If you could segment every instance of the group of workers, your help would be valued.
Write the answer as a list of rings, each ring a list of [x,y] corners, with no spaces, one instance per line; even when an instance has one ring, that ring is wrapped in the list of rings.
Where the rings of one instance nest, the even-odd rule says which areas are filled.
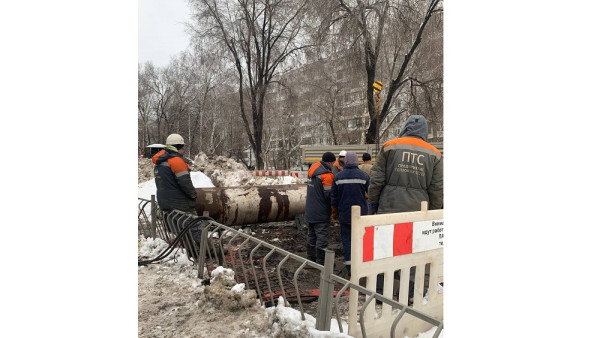
[[[363,164],[359,165],[358,156],[354,151],[340,151],[337,160],[333,153],[325,152],[320,161],[313,164],[308,171],[307,194],[305,213],[305,220],[308,224],[307,243],[307,259],[323,265],[329,237],[329,229],[332,223],[339,222],[346,269],[349,276],[351,271],[351,206],[360,206],[361,215],[368,215],[415,211],[420,211],[422,201],[428,201],[428,210],[443,209],[443,164],[441,152],[427,141],[427,121],[422,115],[411,115],[404,124],[399,137],[385,142],[373,165],[369,153],[362,154]]]
[[[319,264],[323,264],[329,236],[329,230],[332,223],[339,222],[346,268],[349,275],[351,270],[351,207],[355,205],[360,206],[361,215],[367,215],[414,211],[420,210],[422,201],[427,201],[429,210],[443,209],[443,167],[442,156],[439,150],[427,142],[427,121],[422,115],[411,115],[401,130],[399,137],[385,142],[373,165],[371,161],[371,155],[367,153],[362,154],[363,163],[359,165],[358,155],[352,151],[341,151],[337,158],[332,152],[325,152],[322,156],[322,160],[312,165],[308,171],[307,194],[305,210],[305,220],[308,224],[307,243],[307,258]],[[197,215],[195,208],[197,194],[191,179],[188,160],[182,155],[185,143],[183,137],[177,134],[172,134],[167,137],[164,149],[153,156],[155,180],[157,188],[157,199],[160,209],[166,212],[177,210]],[[195,240],[199,240],[200,228],[192,228],[192,235]]]

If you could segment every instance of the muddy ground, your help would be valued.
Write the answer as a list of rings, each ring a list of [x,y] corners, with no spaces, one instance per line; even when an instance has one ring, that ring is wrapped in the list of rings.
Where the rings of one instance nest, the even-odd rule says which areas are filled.
[[[288,222],[275,222],[250,225],[239,227],[251,231],[252,236],[296,255],[306,258],[306,241],[307,231],[306,224],[302,224],[302,228],[298,229],[296,221],[290,221]],[[303,292],[309,293],[314,292],[315,297],[302,297],[302,306],[304,311],[316,315],[318,302],[318,291],[320,275],[320,271],[312,269],[303,269],[298,276],[298,288]],[[328,243],[328,248],[334,251],[334,273],[340,277],[349,280],[350,278],[346,271],[339,224],[335,224],[330,227],[330,235]],[[347,320],[348,306],[348,296],[342,296],[338,305],[338,309],[342,320]],[[282,274],[292,280],[294,271],[300,264],[295,264],[286,271],[282,268]],[[292,307],[298,310],[300,309],[294,297],[292,297]],[[341,288],[341,285],[336,285],[335,289]],[[274,258],[275,261],[281,261]]]
[[[287,222],[273,222],[243,226],[240,228],[249,228],[254,232],[252,236],[276,246],[280,248],[300,256],[306,257],[306,243],[307,231],[306,224],[302,224],[302,229],[299,230],[295,221]],[[343,255],[343,247],[341,241],[340,227],[339,224],[334,224],[329,229],[330,236],[328,242],[328,248],[335,253],[334,273],[343,278],[348,278],[345,269],[345,261]]]

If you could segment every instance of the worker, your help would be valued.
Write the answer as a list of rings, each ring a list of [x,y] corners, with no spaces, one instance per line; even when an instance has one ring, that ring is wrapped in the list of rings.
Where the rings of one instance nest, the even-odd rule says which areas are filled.
[[[308,224],[307,245],[307,258],[310,260],[322,265],[324,264],[325,252],[327,248],[331,215],[330,194],[334,176],[331,171],[332,166],[336,159],[334,154],[330,152],[325,152],[322,156],[322,160],[313,164],[310,168],[308,172],[307,193],[305,209],[305,220]]]
[[[428,201],[428,210],[443,209],[443,164],[441,152],[436,148],[427,142],[427,120],[421,115],[413,115],[408,118],[400,132],[399,137],[386,142],[378,156],[371,170],[371,184],[368,191],[368,215],[416,211],[421,210],[421,201]],[[376,283],[376,293],[383,294],[384,283],[383,275],[378,275]]]
[[[372,159],[371,155],[369,153],[365,152],[362,156],[363,163],[359,165],[359,169],[365,172],[370,178],[371,173],[372,163],[371,159]],[[369,204],[368,193],[368,191],[366,195],[367,200],[367,204]]]
[[[362,157],[363,163],[358,166],[358,168],[366,173],[370,176],[372,166],[373,166],[372,162],[372,158],[370,154],[366,152],[362,154]]]
[[[369,201],[369,214],[380,214],[415,211],[421,210],[421,201],[428,201],[428,209],[433,210],[443,208],[443,161],[441,152],[427,141],[427,120],[421,115],[412,115],[408,119],[401,130],[399,137],[385,143],[371,170],[371,184],[368,191]]]
[[[173,210],[177,210],[195,215],[197,215],[195,208],[197,194],[192,182],[187,161],[182,154],[185,143],[183,137],[178,134],[171,134],[167,137],[164,149],[154,155],[151,159],[155,165],[154,172],[157,191],[156,195],[158,204],[166,217]],[[200,238],[200,229],[197,227],[192,229],[192,236],[198,243]],[[181,230],[173,224],[169,224],[171,230],[177,233]]]
[[[367,207],[366,193],[369,187],[370,179],[368,175],[358,168],[358,157],[356,153],[352,151],[348,151],[345,158],[345,164],[344,171],[337,174],[334,178],[331,195],[332,217],[334,221],[339,220],[345,265],[348,276],[350,276],[351,270],[351,208],[355,205],[360,206],[361,211],[361,215],[367,215],[368,208]]]
[[[335,161],[332,168],[332,173],[335,175],[339,172],[343,171],[344,167],[344,160],[347,153],[345,150],[341,150],[338,156],[338,160]]]

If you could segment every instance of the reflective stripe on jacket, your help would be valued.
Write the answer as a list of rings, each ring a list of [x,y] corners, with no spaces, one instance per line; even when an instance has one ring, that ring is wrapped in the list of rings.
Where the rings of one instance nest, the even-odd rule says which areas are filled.
[[[330,193],[334,177],[330,169],[326,163],[322,161],[313,164],[310,168],[308,172],[307,193],[305,211],[305,221],[311,223],[330,222],[331,211],[330,202]]]
[[[379,203],[378,213],[388,213],[414,211],[420,210],[422,201],[428,201],[428,210],[441,209],[443,205],[443,160],[440,151],[435,147],[419,138],[406,136],[394,139],[385,143],[371,170],[371,183],[368,193],[369,203]]]
[[[181,155],[176,150],[166,149],[154,155],[152,160],[155,165],[154,171],[157,190],[157,201],[161,210],[170,210],[174,209],[184,211],[192,211],[195,207],[197,194],[192,182],[188,166]]]
[[[331,196],[331,205],[338,208],[339,216],[339,223],[351,224],[351,208],[354,204],[360,206],[361,210],[361,215],[366,215],[368,210],[365,195],[368,190],[370,183],[370,179],[368,175],[357,167],[355,166],[348,166],[341,172],[334,177]]]

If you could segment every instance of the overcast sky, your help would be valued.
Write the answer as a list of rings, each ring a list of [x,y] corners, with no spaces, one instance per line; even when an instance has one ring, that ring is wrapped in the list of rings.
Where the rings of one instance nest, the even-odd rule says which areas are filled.
[[[184,22],[188,21],[190,12],[186,0],[138,0],[138,62],[143,63],[151,61],[157,66],[163,66],[167,65],[171,57],[186,49],[189,43],[189,38],[185,31]]]

